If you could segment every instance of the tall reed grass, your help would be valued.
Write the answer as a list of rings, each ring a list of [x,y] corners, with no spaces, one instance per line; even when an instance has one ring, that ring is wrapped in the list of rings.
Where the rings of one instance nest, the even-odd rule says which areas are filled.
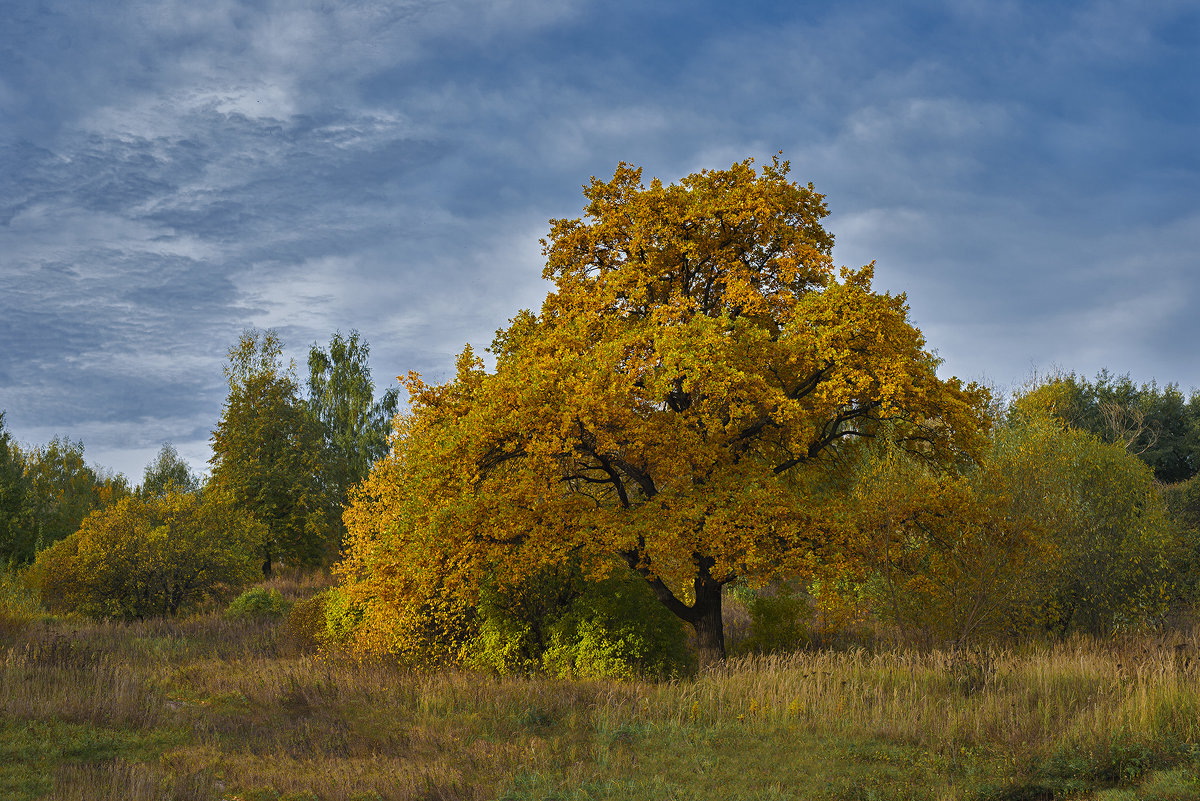
[[[900,740],[939,752],[984,744],[1026,752],[1058,749],[1066,742],[1084,742],[1119,731],[1137,737],[1200,742],[1200,663],[1194,657],[1197,641],[1195,633],[1168,646],[1150,638],[1105,643],[1082,639],[1010,649],[869,652],[863,649],[738,658],[689,681],[657,685],[633,685],[610,688],[598,710],[612,722],[646,720],[685,725],[749,720],[790,724],[845,736],[874,736]]]

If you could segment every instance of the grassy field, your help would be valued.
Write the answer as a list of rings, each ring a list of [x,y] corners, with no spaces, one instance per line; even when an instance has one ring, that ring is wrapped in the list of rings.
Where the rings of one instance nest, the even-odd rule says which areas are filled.
[[[842,650],[740,659],[691,679],[667,683],[629,683],[411,672],[386,663],[318,655],[303,649],[278,622],[229,622],[216,615],[129,624],[37,620],[0,627],[0,799],[177,799],[181,801],[316,799],[996,799],[1200,799],[1200,634],[1063,643],[993,651]]]

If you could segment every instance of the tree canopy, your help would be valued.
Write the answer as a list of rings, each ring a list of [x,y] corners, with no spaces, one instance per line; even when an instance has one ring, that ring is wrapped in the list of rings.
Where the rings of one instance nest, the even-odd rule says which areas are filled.
[[[724,657],[720,588],[736,579],[761,580],[800,573],[846,558],[843,515],[828,490],[838,458],[885,426],[899,447],[930,461],[967,460],[980,451],[988,423],[986,390],[936,376],[937,361],[907,317],[906,297],[872,291],[873,265],[838,272],[831,261],[832,237],[820,224],[827,211],[822,195],[788,180],[789,164],[778,159],[756,171],[751,161],[688,176],[676,184],[642,183],[640,169],[622,163],[609,181],[591,179],[584,218],[552,220],[543,275],[555,283],[540,312],[520,311],[491,345],[497,366],[489,373],[469,347],[460,355],[455,379],[434,387],[409,374],[411,412],[398,420],[391,453],[377,465],[347,514],[350,538],[345,591],[364,606],[364,632],[385,648],[437,608],[471,596],[484,576],[516,582],[547,565],[577,557],[601,573],[615,560],[642,576],[662,604],[696,630],[702,662]]]
[[[1186,480],[1200,472],[1200,393],[1186,399],[1177,385],[1170,384],[1160,387],[1154,382],[1137,386],[1128,375],[1116,375],[1102,369],[1092,381],[1072,373],[1053,375],[1032,390],[1053,415],[1071,427],[1089,432],[1104,441],[1118,445],[1139,458],[1151,468],[1159,482],[1170,483]]]
[[[155,458],[145,468],[142,482],[138,489],[138,494],[151,497],[159,497],[170,491],[193,492],[200,488],[200,481],[191,471],[187,462],[182,459],[173,445],[169,442],[163,444]]]
[[[22,546],[22,514],[28,489],[24,473],[24,465],[20,450],[12,440],[4,425],[4,412],[0,410],[0,560],[7,561],[16,557],[25,550]]]
[[[323,471],[330,495],[338,501],[339,509],[333,520],[340,540],[342,531],[340,509],[347,501],[350,488],[367,477],[372,464],[387,452],[392,419],[397,412],[399,390],[395,387],[388,389],[377,402],[374,396],[375,386],[368,363],[370,347],[356,330],[347,337],[335,332],[326,351],[315,344],[310,348],[308,359],[307,407],[322,428],[327,456]]]
[[[231,350],[225,372],[230,388],[220,421],[212,434],[211,484],[229,497],[234,505],[249,512],[268,529],[262,544],[263,572],[268,575],[278,560],[314,565],[325,559],[330,549],[331,516],[336,508],[321,477],[326,457],[323,433],[299,397],[293,367],[282,363],[282,342],[273,330],[246,332]]]
[[[80,441],[56,436],[48,444],[23,450],[12,441],[7,432],[0,432],[0,560],[23,564],[32,562],[38,551],[74,533],[90,511],[115,501],[129,494],[128,482],[123,475],[88,465],[84,459],[84,444]]]
[[[172,489],[156,495],[126,497],[90,513],[75,533],[40,553],[30,572],[31,582],[48,608],[99,617],[140,618],[152,615],[173,615],[196,606],[209,597],[234,594],[254,576],[264,528],[243,511],[237,510],[216,490],[201,496]]]

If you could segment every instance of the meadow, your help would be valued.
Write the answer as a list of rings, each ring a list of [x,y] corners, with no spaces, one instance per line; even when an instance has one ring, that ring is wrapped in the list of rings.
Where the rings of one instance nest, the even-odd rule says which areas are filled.
[[[232,621],[215,612],[186,618],[124,623],[41,618],[10,620],[0,630],[0,795],[2,799],[240,801],[411,799],[995,799],[1198,799],[1200,790],[1200,631],[957,650],[855,644],[765,656],[740,657],[696,676],[663,683],[410,671],[392,663],[318,652],[284,621]],[[315,592],[320,582],[292,576],[270,583],[293,600]]]

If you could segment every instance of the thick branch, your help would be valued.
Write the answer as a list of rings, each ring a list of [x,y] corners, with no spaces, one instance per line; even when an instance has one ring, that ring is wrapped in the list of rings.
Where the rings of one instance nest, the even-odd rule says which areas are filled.
[[[638,484],[645,498],[653,498],[657,493],[657,488],[651,476],[645,471],[631,464],[616,454],[599,452],[595,445],[596,437],[580,421],[576,421],[580,432],[581,443],[579,450],[592,456],[598,460],[605,472],[610,472],[614,467],[626,476]],[[625,492],[622,485],[621,491]]]
[[[845,437],[853,436],[866,437],[871,436],[864,432],[853,429],[841,429],[842,425],[852,420],[868,416],[871,410],[880,406],[881,402],[876,400],[861,406],[853,407],[840,413],[822,427],[822,436],[808,445],[806,453],[792,458],[776,466],[773,470],[774,474],[780,474],[799,464],[816,458],[827,447],[834,442]]]
[[[524,447],[518,446],[515,450],[509,451],[504,450],[516,439],[512,437],[507,437],[494,446],[480,459],[479,468],[481,474],[491,470],[512,459],[522,457],[526,455]]]
[[[689,623],[694,622],[697,617],[696,610],[680,601],[662,581],[652,573],[642,558],[642,548],[630,549],[619,553],[631,568],[645,579],[658,599],[674,614],[681,619]]]
[[[788,390],[784,386],[784,392],[790,400],[797,400],[804,397],[812,392],[833,367],[833,362],[828,362],[824,367],[816,371],[802,382],[793,390]],[[769,427],[778,427],[778,423],[769,416],[765,416],[759,420],[743,429],[738,435],[736,441],[743,442],[756,436]],[[783,387],[783,379],[773,367],[772,371]]]
[[[657,495],[657,488],[652,478],[649,474],[614,455],[607,455],[607,459],[627,476],[637,483],[646,499],[650,499]]]
[[[677,413],[684,411],[691,407],[692,403],[692,398],[690,394],[684,390],[682,385],[683,377],[677,377],[673,383],[673,387],[666,397],[666,402],[670,409]]]
[[[626,509],[630,508],[630,502],[622,480],[613,468],[607,459],[597,454],[593,453],[599,460],[601,464],[601,469],[609,476],[610,480],[617,492],[622,508]]]
[[[815,390],[822,379],[833,369],[834,365],[833,361],[827,361],[825,366],[815,372],[801,383],[793,390],[789,391],[785,390],[788,397],[793,400],[797,400],[806,396]]]

